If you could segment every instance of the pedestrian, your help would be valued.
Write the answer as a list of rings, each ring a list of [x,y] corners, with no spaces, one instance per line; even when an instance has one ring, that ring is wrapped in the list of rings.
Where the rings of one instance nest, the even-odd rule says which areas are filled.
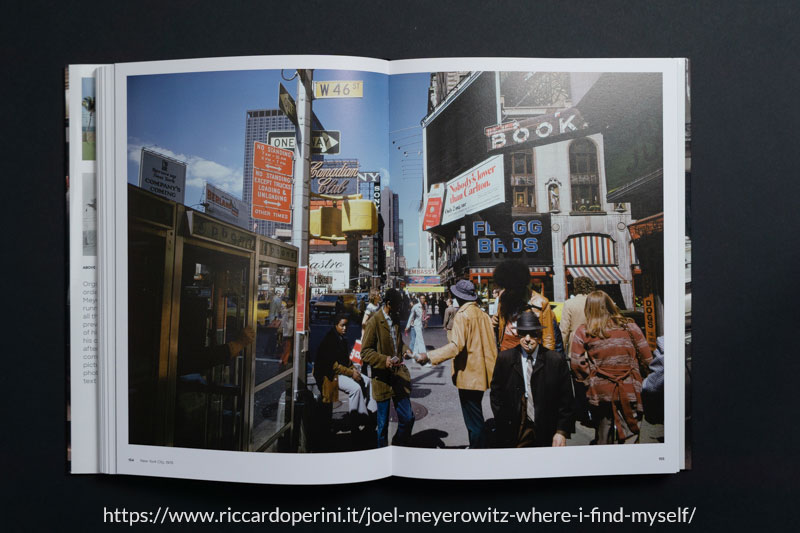
[[[336,302],[335,301],[334,317],[338,315],[343,314],[345,310],[344,305],[344,301],[342,296],[338,296]]]
[[[590,277],[580,276],[573,279],[573,297],[565,302],[562,309],[561,321],[559,329],[567,347],[566,353],[568,354],[575,333],[580,326],[586,324],[586,318],[584,310],[587,295],[595,290],[595,283]],[[573,384],[575,395],[575,409],[576,419],[587,427],[595,427],[587,399],[586,388],[583,383],[573,378]]]
[[[520,346],[499,352],[492,380],[490,393],[491,407],[494,415],[498,447],[522,447],[565,446],[567,439],[575,429],[572,409],[573,397],[570,370],[562,354],[545,348],[541,345],[543,328],[538,319],[531,311],[525,311],[517,318],[516,329],[520,339]]]
[[[653,358],[649,365],[650,372],[644,380],[642,386],[643,419],[640,425],[640,443],[664,443],[664,336],[659,336],[656,340],[657,347],[653,354]]]
[[[369,296],[369,302],[365,310],[362,320],[362,331],[369,319],[374,313],[380,309],[380,294],[376,291],[372,291]]]
[[[290,362],[293,354],[294,334],[294,312],[293,303],[290,298],[286,298],[282,310],[280,322],[280,327],[282,338],[282,345],[281,368],[284,369],[290,366]]]
[[[445,346],[419,356],[417,360],[421,365],[430,361],[434,366],[452,358],[452,380],[458,391],[462,411],[469,438],[469,447],[474,448],[484,448],[488,445],[482,406],[482,399],[485,391],[489,389],[497,355],[496,343],[490,318],[476,304],[477,296],[474,284],[467,280],[460,280],[449,289],[460,305],[455,315],[449,341]]]
[[[416,297],[411,298],[412,306],[405,328],[405,333],[409,335],[409,347],[413,355],[425,352],[426,346],[423,334],[424,320],[424,306],[425,296],[420,296],[418,300]]]
[[[572,338],[579,326],[586,324],[586,318],[584,310],[587,295],[595,290],[595,283],[591,278],[584,276],[578,276],[573,281],[573,288],[574,296],[564,303],[561,314],[560,330],[567,347],[571,346],[572,342]]]
[[[453,304],[453,298],[447,298],[446,303],[446,308],[444,313],[443,322],[443,328],[445,329],[448,341],[450,340],[451,332],[453,324],[453,319],[457,309]]]
[[[410,400],[411,383],[410,372],[403,362],[403,358],[411,352],[403,342],[400,327],[400,310],[402,306],[402,297],[397,289],[389,289],[384,293],[382,309],[374,314],[367,323],[363,333],[361,356],[363,362],[370,365],[372,369],[372,397],[377,403],[377,446],[383,447],[388,445],[389,402],[393,400],[398,420],[397,429],[392,439],[392,445],[408,445],[415,420]]]
[[[519,346],[520,338],[515,331],[516,319],[524,312],[530,310],[536,315],[543,327],[543,338],[542,345],[549,350],[555,349],[554,334],[554,318],[547,299],[531,290],[531,280],[529,268],[526,264],[519,260],[512,259],[503,261],[494,269],[493,280],[497,288],[497,312],[492,317],[492,323],[495,329],[498,346],[500,351],[511,349]]]
[[[633,443],[638,441],[643,408],[641,396],[642,386],[642,373],[639,366],[646,367],[652,360],[651,350],[639,327],[630,319],[623,317],[611,298],[604,291],[594,291],[587,295],[585,306],[586,324],[579,327],[575,333],[570,349],[571,366],[576,378],[587,386],[587,397],[596,425],[596,444]]]
[[[438,306],[438,311],[442,324],[444,324],[444,320],[446,309],[449,305],[443,293],[439,295],[437,306]]]
[[[544,328],[543,333],[543,346],[550,350],[556,350],[556,341],[555,330],[557,327],[557,323],[548,299],[543,295],[544,287],[541,281],[534,279],[531,284],[531,297],[529,301],[533,311]]]
[[[329,422],[332,404],[338,400],[339,390],[348,395],[349,421],[351,428],[351,435],[355,436],[359,433],[361,425],[365,428],[369,426],[370,413],[375,413],[377,409],[376,401],[370,397],[370,380],[368,376],[362,375],[349,358],[350,349],[346,337],[346,332],[349,321],[347,314],[340,314],[335,317],[334,324],[324,337],[318,349],[313,371],[317,386],[320,390],[322,403],[327,408],[326,413]]]

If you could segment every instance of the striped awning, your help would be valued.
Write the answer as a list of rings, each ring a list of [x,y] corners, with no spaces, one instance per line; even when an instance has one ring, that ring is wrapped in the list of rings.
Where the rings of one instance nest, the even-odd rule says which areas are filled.
[[[616,266],[571,266],[567,268],[571,276],[574,278],[581,276],[590,277],[597,285],[612,284],[618,284],[627,281]]]
[[[564,245],[565,261],[566,265],[613,265],[617,263],[614,251],[614,242],[610,237],[599,235],[581,235],[569,239]]]

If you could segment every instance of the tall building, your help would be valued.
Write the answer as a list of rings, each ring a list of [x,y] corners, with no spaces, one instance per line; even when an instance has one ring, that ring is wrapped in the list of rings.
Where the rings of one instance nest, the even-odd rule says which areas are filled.
[[[402,244],[400,241],[400,228],[399,205],[399,195],[396,193],[392,193],[391,199],[392,203],[392,240],[395,244],[396,248],[396,255],[398,256],[402,255]]]
[[[243,181],[243,200],[250,210],[252,205],[252,185],[254,142],[267,142],[269,131],[294,131],[294,125],[279,109],[262,109],[260,110],[247,110],[246,115],[245,146]],[[249,227],[259,234],[272,237],[278,229],[290,229],[292,225],[270,221],[254,220],[251,216]]]

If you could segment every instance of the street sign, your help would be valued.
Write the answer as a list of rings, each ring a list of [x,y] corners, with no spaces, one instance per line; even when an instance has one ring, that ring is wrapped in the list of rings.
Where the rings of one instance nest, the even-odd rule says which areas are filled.
[[[340,131],[330,130],[325,130],[321,131],[312,131],[311,152],[315,154],[335,155],[340,153],[340,142],[341,135]],[[270,131],[268,134],[268,144],[277,147],[285,149],[294,150],[296,145],[295,135],[295,131]]]
[[[253,167],[259,169],[277,173],[287,176],[293,176],[293,151],[279,148],[261,142],[255,141]]]
[[[279,84],[279,107],[294,125],[298,127],[298,122],[295,102],[293,98],[282,84]]]
[[[311,145],[312,153],[326,154],[333,155],[339,153],[340,137],[340,131],[316,131],[312,132],[312,140]]]
[[[253,196],[252,201],[254,206],[258,206],[283,210],[290,211],[292,206],[292,178],[269,172],[264,171],[257,169],[253,169]]]
[[[252,203],[251,216],[255,219],[286,223],[291,223],[293,159],[293,152],[256,141],[254,146],[252,188]]]
[[[314,82],[314,98],[318,99],[327,98],[363,98],[363,81],[358,81],[318,81]]]

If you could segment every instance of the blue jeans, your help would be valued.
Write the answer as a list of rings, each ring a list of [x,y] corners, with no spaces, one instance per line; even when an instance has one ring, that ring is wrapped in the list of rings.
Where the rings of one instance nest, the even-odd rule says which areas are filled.
[[[463,416],[468,433],[470,448],[487,448],[487,438],[482,408],[483,391],[458,389],[459,397]]]
[[[393,398],[394,404],[398,419],[398,427],[392,439],[392,445],[406,445],[409,443],[412,429],[415,420],[409,397]],[[377,434],[378,448],[388,446],[388,429],[390,406],[390,400],[386,400],[377,402]]]

